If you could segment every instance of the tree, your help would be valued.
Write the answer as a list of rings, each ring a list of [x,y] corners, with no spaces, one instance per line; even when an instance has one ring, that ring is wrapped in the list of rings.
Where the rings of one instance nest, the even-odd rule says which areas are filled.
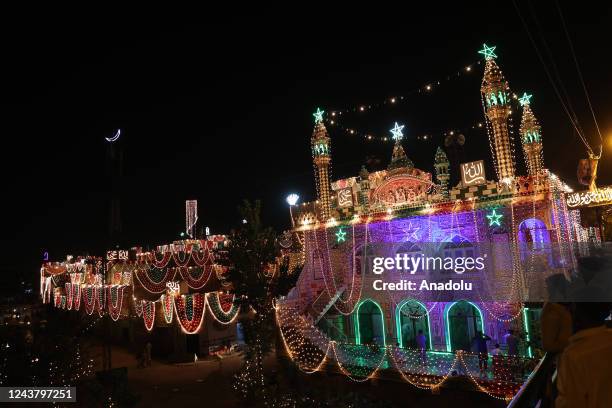
[[[261,205],[258,200],[253,204],[245,200],[238,210],[245,221],[240,228],[230,233],[227,254],[228,271],[225,279],[232,284],[235,295],[242,300],[240,320],[244,330],[245,342],[247,346],[244,356],[244,364],[241,371],[236,377],[235,387],[246,400],[268,405],[269,397],[263,373],[263,357],[271,351],[275,342],[277,330],[274,307],[274,302],[280,297],[286,295],[295,284],[302,268],[289,269],[288,259],[282,257],[276,234],[272,228],[263,226],[260,217]]]

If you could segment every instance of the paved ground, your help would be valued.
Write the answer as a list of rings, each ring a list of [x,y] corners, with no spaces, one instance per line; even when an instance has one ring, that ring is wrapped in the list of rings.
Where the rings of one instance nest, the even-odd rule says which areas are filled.
[[[241,359],[239,355],[228,356],[221,360],[209,360],[180,365],[176,365],[153,361],[151,367],[138,368],[136,358],[124,349],[113,346],[112,358],[114,367],[128,367],[129,390],[141,396],[137,407],[158,407],[171,408],[206,407],[225,408],[242,406],[232,388],[233,376],[241,367]],[[378,400],[393,401],[398,406],[417,406],[421,408],[469,406],[473,408],[500,407],[504,405],[482,393],[457,389],[443,389],[440,396],[418,390],[402,382],[383,381],[375,382],[355,383],[340,375],[320,373],[310,376],[303,376],[291,385],[288,379],[278,378],[286,386],[299,389],[301,395],[316,396],[318,400],[332,399],[341,394],[346,395],[356,394],[365,396],[369,401]],[[265,367],[268,372],[276,367],[276,359],[273,354],[266,358]],[[97,370],[101,369],[100,353],[96,358]]]
[[[114,347],[112,353],[113,367],[127,367],[129,386],[132,391],[140,395],[141,399],[138,406],[147,407],[192,407],[205,405],[209,407],[234,407],[238,405],[231,387],[233,374],[237,372],[241,364],[241,358],[236,355],[227,357],[219,361],[199,361],[195,363],[180,365],[174,365],[153,361],[151,367],[143,368],[138,368],[136,358],[123,349]],[[101,361],[97,359],[97,370],[101,369]]]

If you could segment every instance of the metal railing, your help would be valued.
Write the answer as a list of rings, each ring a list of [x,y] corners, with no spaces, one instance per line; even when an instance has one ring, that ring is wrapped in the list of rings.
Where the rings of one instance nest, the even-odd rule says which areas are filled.
[[[550,353],[546,353],[521,387],[517,393],[507,406],[507,408],[526,408],[541,407],[544,400],[548,382],[549,382],[553,372],[554,362],[554,356]]]

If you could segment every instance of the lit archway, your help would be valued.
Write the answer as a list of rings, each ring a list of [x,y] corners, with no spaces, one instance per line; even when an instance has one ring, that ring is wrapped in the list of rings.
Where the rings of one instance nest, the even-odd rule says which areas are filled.
[[[356,344],[373,344],[386,345],[384,322],[384,317],[382,309],[378,303],[370,299],[365,299],[359,303],[355,311],[354,317],[355,329],[355,334]]]
[[[550,234],[546,225],[542,220],[535,218],[524,219],[520,224],[519,223],[517,237],[521,251],[521,260],[524,260],[534,253],[542,254],[547,253],[549,262],[552,262],[552,254],[550,251]]]
[[[471,342],[477,331],[484,333],[485,322],[481,309],[473,303],[465,300],[461,301],[455,302],[446,305],[445,310],[444,317],[446,328],[446,341],[447,351],[451,352],[457,350],[463,350],[470,351]]]
[[[548,229],[546,225],[542,220],[535,218],[530,218],[522,221],[519,225],[518,231],[519,237],[518,235],[519,242],[531,242],[535,245],[541,245],[550,243],[550,237]]]
[[[427,337],[427,349],[433,350],[431,331],[429,320],[429,314],[427,308],[420,302],[413,299],[406,299],[397,305],[395,317],[396,319],[396,330],[400,347],[405,347],[416,348],[416,335],[420,329]]]

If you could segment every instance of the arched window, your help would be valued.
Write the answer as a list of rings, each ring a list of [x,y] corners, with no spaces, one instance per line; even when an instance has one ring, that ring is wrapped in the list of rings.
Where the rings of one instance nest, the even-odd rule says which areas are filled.
[[[400,347],[411,348],[417,348],[416,337],[420,330],[427,338],[426,346],[428,350],[432,349],[432,340],[429,322],[429,315],[426,307],[420,302],[413,299],[406,299],[397,305],[396,310],[396,329],[398,340]]]
[[[534,218],[523,220],[519,225],[518,241],[522,243],[533,243],[533,249],[541,248],[550,243],[550,237],[548,229],[544,221]]]
[[[384,317],[381,307],[374,301],[370,299],[366,299],[361,302],[356,309],[354,316],[356,344],[371,344],[386,345],[384,326]]]
[[[484,334],[484,318],[480,308],[473,303],[468,301],[463,300],[446,305],[444,317],[446,325],[446,339],[447,351],[463,350],[470,351],[473,338],[475,337],[477,330]]]
[[[442,247],[442,258],[451,258],[455,259],[460,258],[476,258],[475,251],[473,244],[463,237],[459,235],[454,235],[452,238],[444,243]],[[449,270],[443,270],[440,272],[446,274],[455,273],[450,268]]]
[[[536,218],[530,218],[522,221],[519,225],[517,238],[521,249],[521,260],[524,261],[528,256],[533,255],[532,250],[540,254],[546,253],[546,251],[550,252],[550,236],[547,226],[544,222]],[[552,264],[551,253],[549,253],[548,260]]]
[[[400,245],[395,254],[400,254],[403,258],[403,254],[405,254],[410,258],[418,258],[423,256],[423,250],[416,244],[412,242],[408,241]],[[420,265],[416,271],[410,271],[409,274],[418,274],[422,271],[423,267],[419,264]]]

